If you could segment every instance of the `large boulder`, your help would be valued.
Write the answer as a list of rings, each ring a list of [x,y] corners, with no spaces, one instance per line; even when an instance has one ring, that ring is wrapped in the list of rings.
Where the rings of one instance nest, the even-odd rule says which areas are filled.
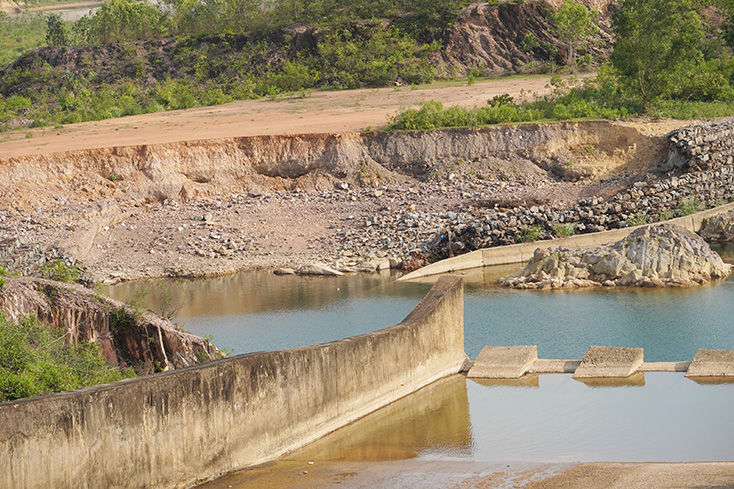
[[[725,213],[719,214],[703,220],[701,229],[698,234],[708,242],[729,243],[734,243],[734,210]]]
[[[560,249],[537,249],[531,259],[522,272],[504,277],[499,281],[500,285],[522,289],[568,288],[595,286],[683,287],[706,283],[709,279],[726,277],[731,271],[731,267],[723,262],[719,255],[711,249],[703,239],[694,233],[675,225],[642,226],[622,240],[595,248],[574,250]]]

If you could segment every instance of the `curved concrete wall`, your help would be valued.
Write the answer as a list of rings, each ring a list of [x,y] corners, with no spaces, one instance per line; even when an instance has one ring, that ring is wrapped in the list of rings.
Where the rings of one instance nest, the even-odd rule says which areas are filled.
[[[275,458],[449,374],[457,373],[465,360],[463,337],[463,290],[459,277],[443,277],[401,324],[376,332],[320,345],[288,350],[249,354],[160,375],[42,397],[0,404],[0,488],[158,488],[181,487],[231,471]]]
[[[562,238],[481,249],[433,263],[401,277],[397,280],[412,280],[430,276],[489,266],[514,264],[529,261],[536,249],[540,249],[564,247],[573,249],[597,246],[622,239],[641,226],[577,235]],[[663,223],[678,225],[694,232],[698,232],[704,219],[723,213],[734,210],[734,202],[690,215],[668,220]]]

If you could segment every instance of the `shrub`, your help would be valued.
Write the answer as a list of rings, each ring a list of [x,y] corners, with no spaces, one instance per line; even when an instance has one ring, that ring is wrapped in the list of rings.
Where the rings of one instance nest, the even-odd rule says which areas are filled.
[[[631,215],[627,218],[626,222],[630,227],[635,226],[647,224],[649,223],[649,219],[647,215],[641,212],[637,212],[635,215]]]
[[[540,237],[542,232],[542,228],[537,225],[530,227],[523,227],[520,229],[519,238],[521,242],[532,242],[537,241]]]
[[[60,259],[56,259],[39,266],[38,270],[41,276],[47,279],[65,282],[77,282],[80,277],[79,271],[77,267],[66,263]]]
[[[701,201],[694,197],[682,201],[678,211],[679,216],[686,216],[704,210],[705,206]]]
[[[120,371],[111,366],[105,359],[98,344],[94,343],[67,344],[63,343],[64,333],[43,324],[33,317],[26,317],[16,322],[7,320],[4,315],[0,314],[0,402],[73,389],[86,386],[111,382],[136,376],[132,368]]]
[[[563,224],[559,224],[554,227],[554,231],[557,237],[565,237],[572,236],[575,232],[575,228],[576,228],[575,224],[571,223],[567,223]]]

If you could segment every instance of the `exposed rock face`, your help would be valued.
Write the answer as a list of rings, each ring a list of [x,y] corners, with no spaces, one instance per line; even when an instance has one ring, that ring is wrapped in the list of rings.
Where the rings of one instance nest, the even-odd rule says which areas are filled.
[[[708,242],[729,243],[734,243],[734,211],[730,211],[727,213],[717,215],[703,220],[701,230],[699,231],[699,235]]]
[[[564,44],[554,34],[552,16],[554,9],[560,6],[560,1],[529,0],[522,2],[508,2],[492,5],[485,3],[475,3],[466,8],[454,26],[450,28],[447,35],[446,50],[447,61],[459,71],[465,74],[475,67],[481,68],[492,74],[499,74],[514,70],[534,62],[546,62],[550,60],[563,64],[567,62]],[[608,20],[608,9],[612,2],[605,0],[589,0],[582,3],[600,13],[600,36],[588,52],[597,58],[607,53],[611,44],[611,30]],[[525,39],[535,39],[534,44]],[[551,47],[559,50],[551,51]]]
[[[149,313],[135,313],[121,303],[98,295],[82,286],[40,279],[26,278],[7,278],[5,285],[0,292],[0,308],[11,320],[23,315],[34,315],[54,328],[63,328],[68,342],[95,341],[99,343],[106,358],[111,362],[124,367],[132,365],[139,374],[185,367],[219,358],[223,355],[206,340],[191,334],[182,332],[170,321]]]
[[[698,235],[678,226],[668,225],[644,226],[634,231],[627,237],[613,244],[585,250],[537,250],[522,272],[504,277],[498,282],[502,285],[522,289],[568,288],[593,286],[682,287],[705,283],[711,279],[725,277],[731,272],[730,268]]]

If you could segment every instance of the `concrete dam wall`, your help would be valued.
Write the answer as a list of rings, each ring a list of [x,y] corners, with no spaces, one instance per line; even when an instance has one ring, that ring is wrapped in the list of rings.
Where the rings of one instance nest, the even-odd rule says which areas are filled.
[[[289,350],[247,354],[173,372],[63,393],[0,404],[0,488],[162,488],[185,487],[239,468],[274,459],[438,379],[457,372],[465,361],[463,323],[463,291],[460,278],[443,276],[402,323],[377,332],[323,344]]]

